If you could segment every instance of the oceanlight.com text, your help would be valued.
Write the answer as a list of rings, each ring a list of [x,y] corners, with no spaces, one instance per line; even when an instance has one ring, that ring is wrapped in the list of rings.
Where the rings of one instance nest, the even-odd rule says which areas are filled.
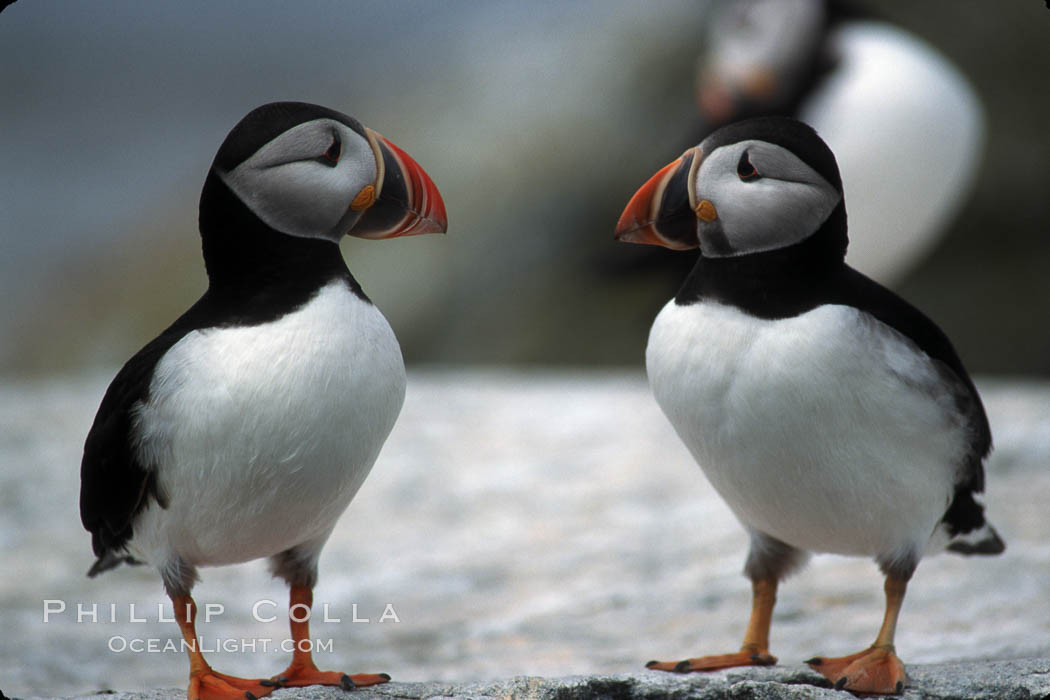
[[[238,653],[242,652],[259,653],[276,652],[291,653],[297,649],[306,652],[334,652],[334,639],[304,639],[297,642],[290,639],[275,640],[271,638],[223,638],[205,639],[201,637],[192,640],[165,638],[130,638],[119,635],[115,635],[108,640],[108,648],[113,653],[182,653],[198,651],[202,653]]]

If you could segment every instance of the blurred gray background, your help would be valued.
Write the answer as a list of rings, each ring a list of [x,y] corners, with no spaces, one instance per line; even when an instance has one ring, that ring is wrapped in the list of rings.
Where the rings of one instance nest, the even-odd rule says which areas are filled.
[[[449,235],[374,242],[350,239],[343,246],[350,268],[390,319],[410,363],[640,366],[649,323],[682,280],[677,254],[612,242],[612,229],[625,202],[646,177],[681,152],[694,117],[693,74],[706,3],[693,0],[453,1],[270,2],[72,3],[21,0],[0,14],[0,371],[10,376],[118,365],[196,299],[205,287],[196,226],[197,196],[214,152],[233,123],[259,103],[288,99],[318,102],[350,113],[406,149],[433,177],[447,202]],[[936,249],[893,285],[943,326],[973,373],[1050,374],[1050,246],[1046,176],[1050,155],[1050,11],[1038,0],[871,0],[869,8],[929,41],[971,79],[985,105],[988,129],[983,165],[971,197]]]

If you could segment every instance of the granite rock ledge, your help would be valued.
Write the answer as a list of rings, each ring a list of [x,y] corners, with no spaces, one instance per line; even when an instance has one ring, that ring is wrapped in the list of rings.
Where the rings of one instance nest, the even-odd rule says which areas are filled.
[[[744,668],[706,674],[678,675],[644,671],[638,673],[550,678],[526,676],[487,682],[394,682],[353,692],[354,700],[422,700],[432,698],[470,698],[478,700],[532,698],[543,700],[585,700],[593,698],[620,700],[671,698],[678,700],[776,700],[845,699],[853,697],[849,692],[832,690],[823,677],[802,666],[778,666],[770,668]],[[907,666],[911,681],[903,695],[904,700],[1050,700],[1050,658],[999,661],[965,662]],[[145,692],[109,692],[76,698],[82,700],[181,700],[185,697],[183,689],[159,689]],[[277,700],[347,700],[350,696],[336,688],[312,687],[301,689],[282,689],[269,696]]]

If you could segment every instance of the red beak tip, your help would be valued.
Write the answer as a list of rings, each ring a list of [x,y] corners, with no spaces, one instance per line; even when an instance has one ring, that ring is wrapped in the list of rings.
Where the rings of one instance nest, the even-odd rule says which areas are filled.
[[[398,228],[387,233],[384,237],[389,237],[435,233],[445,233],[447,229],[447,216],[444,201],[434,182],[422,167],[402,149],[385,137],[379,136],[395,157],[396,161],[387,164],[388,168],[399,168],[404,179],[408,200],[402,203],[404,207],[404,216]]]

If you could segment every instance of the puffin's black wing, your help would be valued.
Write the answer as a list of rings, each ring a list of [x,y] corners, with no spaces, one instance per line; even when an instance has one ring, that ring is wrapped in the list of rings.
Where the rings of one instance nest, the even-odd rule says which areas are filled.
[[[940,328],[919,310],[889,290],[844,264],[834,287],[832,303],[848,305],[866,313],[905,336],[934,361],[945,384],[950,388],[958,410],[968,424],[970,434],[967,453],[960,468],[955,495],[944,518],[952,535],[969,532],[984,525],[983,507],[973,499],[973,494],[984,490],[983,460],[990,453],[992,445],[991,431],[984,407],[976,388],[950,341]]]
[[[984,408],[973,382],[948,338],[938,326],[923,313],[891,291],[848,266],[844,266],[835,291],[836,303],[845,304],[866,312],[911,340],[927,355],[944,366],[953,376],[956,386],[957,399],[964,414],[970,419],[973,436],[971,442],[971,452],[978,461],[988,455],[991,449],[991,432]]]
[[[83,525],[92,535],[92,548],[98,559],[89,572],[92,577],[128,559],[122,550],[131,537],[133,520],[153,499],[164,508],[167,504],[158,487],[155,471],[138,459],[133,424],[133,413],[137,405],[147,397],[154,370],[160,358],[179,339],[166,331],[132,357],[123,367],[107,389],[85,443],[81,469],[80,513]]]
[[[151,501],[167,508],[167,497],[159,486],[154,465],[142,463],[137,453],[133,414],[137,406],[148,398],[150,385],[157,363],[171,347],[192,330],[217,325],[211,295],[207,293],[167,329],[133,356],[122,368],[107,389],[86,440],[81,467],[80,513],[83,525],[92,535],[92,548],[98,559],[87,574],[93,576],[130,559],[123,550],[132,536],[134,519]]]

